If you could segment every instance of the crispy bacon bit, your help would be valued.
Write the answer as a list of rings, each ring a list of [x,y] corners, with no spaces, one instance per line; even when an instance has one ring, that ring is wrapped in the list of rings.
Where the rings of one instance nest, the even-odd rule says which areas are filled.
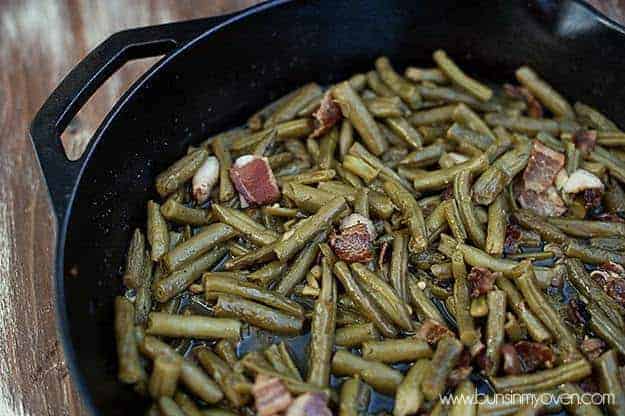
[[[503,370],[505,374],[510,375],[516,375],[520,374],[522,369],[521,364],[520,358],[515,347],[511,344],[505,344],[501,347],[501,351],[503,362]]]
[[[318,109],[312,114],[315,119],[315,130],[311,133],[310,138],[316,138],[321,136],[326,133],[341,119],[342,115],[340,108],[334,101],[330,91],[327,91],[322,100]]]
[[[471,373],[472,369],[470,365],[465,366],[457,367],[450,372],[447,379],[447,385],[451,387],[455,387],[468,378]]]
[[[612,262],[607,262],[601,265],[600,265],[598,269],[591,272],[590,276],[610,297],[625,307],[625,270],[622,266]]]
[[[578,325],[585,326],[590,319],[590,315],[587,310],[586,305],[578,299],[571,299],[568,304],[567,314],[569,319],[574,325]]]
[[[454,193],[452,184],[450,184],[442,191],[441,196],[441,200],[444,201],[448,200],[453,198],[453,193]]]
[[[473,267],[470,272],[467,278],[470,285],[471,291],[471,297],[474,298],[487,294],[493,287],[497,274],[493,273],[489,270],[483,267]]]
[[[506,235],[504,243],[504,253],[509,254],[517,253],[520,239],[521,239],[521,230],[519,226],[515,224],[508,224],[506,228]]]
[[[537,141],[534,141],[527,167],[523,174],[524,190],[541,193],[547,190],[554,182],[556,176],[563,167],[565,162],[565,156],[561,153],[555,151]]]
[[[586,356],[589,360],[593,360],[597,358],[602,354],[606,347],[606,345],[604,341],[598,338],[585,338],[580,345],[580,349]]]
[[[291,405],[292,399],[291,395],[282,381],[278,378],[260,374],[256,378],[255,382],[252,388],[252,393],[255,399],[255,407],[259,416],[270,416],[275,415],[287,409]]]
[[[599,207],[601,204],[602,197],[602,193],[603,193],[601,189],[596,188],[594,189],[587,189],[582,192],[582,197],[584,202],[584,206],[588,209]]]
[[[529,190],[523,190],[517,194],[520,205],[524,208],[529,209],[538,215],[545,216],[560,216],[564,214],[567,209],[565,204],[555,188],[556,187],[550,186],[545,192],[539,193]]]
[[[287,410],[285,416],[332,416],[332,413],[327,406],[327,398],[325,394],[317,392],[308,392],[300,395],[294,400]]]
[[[586,154],[594,150],[596,143],[597,139],[597,135],[596,131],[588,130],[578,130],[573,134],[572,139],[575,145],[581,152]]]
[[[416,333],[416,337],[423,339],[425,339],[428,343],[433,345],[437,343],[442,337],[447,336],[454,337],[454,333],[446,327],[440,323],[432,319],[427,318],[422,324]]]
[[[523,373],[529,373],[535,371],[540,368],[551,368],[555,361],[555,356],[552,350],[546,345],[541,343],[526,341],[520,341],[514,344],[514,347],[520,359],[522,366]]]
[[[339,234],[334,231],[329,235],[329,243],[336,255],[342,260],[348,262],[358,262],[365,263],[373,259],[372,240],[365,224],[359,223],[358,224],[342,229]]]
[[[543,109],[541,104],[533,95],[527,88],[520,86],[516,86],[509,84],[504,84],[503,88],[505,93],[512,98],[521,99],[525,101],[528,107],[527,110],[529,116],[533,118],[543,118]]]
[[[355,213],[347,216],[341,221],[340,225],[340,229],[343,230],[358,224],[364,224],[367,230],[370,235],[370,239],[373,241],[376,237],[376,231],[375,226],[372,221],[368,218],[360,214]]]
[[[238,158],[234,164],[230,169],[230,176],[235,187],[244,201],[251,205],[264,205],[276,202],[280,199],[280,191],[267,158],[253,155],[246,155]]]

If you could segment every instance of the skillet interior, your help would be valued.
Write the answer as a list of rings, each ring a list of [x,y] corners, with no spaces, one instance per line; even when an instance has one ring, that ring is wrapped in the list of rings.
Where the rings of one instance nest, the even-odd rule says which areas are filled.
[[[311,81],[327,84],[340,80],[356,72],[369,70],[375,57],[386,54],[399,69],[408,63],[431,65],[431,51],[442,47],[469,72],[493,81],[513,80],[512,71],[521,64],[529,64],[569,98],[597,106],[623,126],[625,118],[619,108],[625,100],[625,76],[619,65],[625,61],[624,36],[600,22],[589,10],[575,2],[539,1],[528,8],[526,1],[495,0],[472,2],[443,0],[412,1],[390,0],[349,1],[345,0],[311,1],[286,3],[235,22],[182,51],[132,95],[121,112],[102,133],[82,177],[71,212],[65,247],[65,293],[71,339],[82,378],[77,382],[85,383],[94,406],[104,415],[143,413],[144,405],[135,393],[117,382],[115,349],[113,340],[112,299],[120,290],[124,255],[132,230],[145,222],[145,201],[155,195],[153,181],[156,174],[181,155],[189,144],[202,140],[210,134],[243,123],[254,110],[298,85]],[[70,269],[78,272],[71,277]]]

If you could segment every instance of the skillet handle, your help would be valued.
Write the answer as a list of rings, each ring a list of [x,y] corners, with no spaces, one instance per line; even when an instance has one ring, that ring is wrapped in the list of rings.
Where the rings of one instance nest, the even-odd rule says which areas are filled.
[[[59,224],[63,222],[67,209],[70,205],[74,189],[94,141],[92,136],[82,157],[77,161],[68,160],[63,149],[60,137],[69,123],[87,101],[107,79],[125,64],[131,60],[156,56],[170,53],[206,31],[229,19],[233,15],[222,15],[201,19],[125,30],[114,34],[100,44],[71,70],[47,99],[30,124],[30,137],[33,143],[49,189],[55,214]]]

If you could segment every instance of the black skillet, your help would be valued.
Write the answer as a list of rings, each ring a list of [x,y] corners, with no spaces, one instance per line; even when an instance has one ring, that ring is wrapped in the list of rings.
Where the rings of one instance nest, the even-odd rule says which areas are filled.
[[[622,107],[625,102],[625,31],[578,1],[462,0],[325,0],[288,1],[276,0],[232,15],[124,31],[111,36],[76,66],[46,101],[29,129],[47,182],[58,227],[55,272],[61,338],[70,370],[87,408],[92,414],[113,415],[143,414],[144,404],[131,389],[117,382],[112,317],[112,299],[121,289],[120,274],[126,247],[132,229],[145,223],[145,200],[155,195],[153,185],[154,175],[183,154],[189,144],[200,141],[212,133],[241,124],[257,108],[297,86],[313,80],[325,85],[369,69],[376,56],[388,55],[399,69],[408,64],[431,65],[431,52],[442,47],[469,72],[494,81],[512,80],[514,68],[528,63],[569,97],[598,107],[619,124],[625,125]],[[166,56],[137,81],[113,108],[95,134],[81,160],[70,163],[64,156],[59,138],[70,120],[104,80],[129,60],[162,54]],[[79,272],[76,277],[67,273],[72,267]]]

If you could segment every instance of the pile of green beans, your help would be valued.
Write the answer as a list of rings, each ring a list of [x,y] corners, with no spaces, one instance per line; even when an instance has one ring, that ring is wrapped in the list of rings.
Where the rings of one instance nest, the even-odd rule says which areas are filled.
[[[257,385],[266,379],[279,384],[293,401],[305,394],[322,395],[330,412],[347,416],[368,414],[491,415],[524,415],[565,411],[577,415],[624,415],[625,299],[618,279],[625,279],[625,135],[612,120],[587,104],[570,102],[532,69],[524,65],[514,73],[521,95],[475,78],[443,51],[437,50],[430,67],[409,67],[400,73],[387,57],[378,57],[369,71],[325,87],[311,81],[252,114],[245,125],[206,137],[156,177],[154,198],[146,202],[146,225],[132,230],[122,275],[123,291],[114,301],[118,379],[153,401],[146,414],[154,416],[251,415],[258,411]],[[546,217],[519,197],[535,158],[536,146],[544,146],[564,156],[564,168],[548,186],[567,208],[559,217]],[[231,174],[241,156],[259,158],[270,168],[281,195],[276,203],[260,206],[246,200]],[[481,393],[581,394],[589,384],[616,399],[603,405],[556,402],[532,407],[513,399],[501,402],[447,401],[445,396],[473,396],[479,384]],[[592,188],[566,194],[569,177],[580,169],[595,177]],[[195,187],[209,160],[214,172],[208,199],[197,197]],[[525,345],[549,350],[553,358],[544,362],[521,349]],[[578,132],[598,139],[588,148],[578,146]],[[323,115],[328,108],[339,118],[328,121]],[[528,107],[541,105],[540,118]],[[289,408],[279,414],[302,415]]]

